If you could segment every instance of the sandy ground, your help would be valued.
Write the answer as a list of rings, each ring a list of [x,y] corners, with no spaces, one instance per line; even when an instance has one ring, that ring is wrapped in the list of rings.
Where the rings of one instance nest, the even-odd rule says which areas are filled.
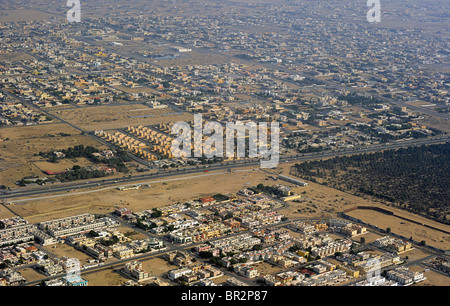
[[[450,131],[450,126],[447,120],[440,118],[436,117],[428,116],[425,115],[423,120],[420,122],[423,123],[425,125],[435,128],[444,132],[449,133]]]
[[[100,149],[104,147],[99,143],[88,136],[82,134],[78,131],[65,124],[52,124],[48,125],[29,126],[0,129],[0,138],[5,139],[10,139],[0,143],[0,183],[10,187],[16,187],[15,182],[26,176],[38,176],[43,177],[44,175],[39,167],[35,165],[36,162],[40,163],[46,160],[36,155],[40,152],[44,152],[52,150],[66,149],[73,146],[83,144],[86,146],[91,145]],[[60,136],[61,132],[67,134],[71,136]]]
[[[0,219],[9,218],[14,217],[14,214],[7,209],[7,208],[2,205],[0,205]]]
[[[64,171],[70,168],[70,169],[74,167],[72,166],[78,165],[82,167],[95,166],[96,164],[92,162],[85,158],[75,158],[73,159],[66,159],[62,160],[57,163],[53,163],[45,161],[37,161],[33,163],[38,168],[43,171],[48,170],[50,170],[54,172],[59,172]]]
[[[141,261],[143,269],[153,276],[162,277],[163,279],[165,275],[171,270],[178,269],[179,267],[175,265],[170,264],[169,262],[161,258],[154,258],[149,260]]]
[[[237,172],[230,174],[223,174],[223,172],[214,172],[202,174],[194,176],[181,176],[176,180],[171,179],[167,182],[151,183],[156,180],[148,181],[152,187],[144,189],[125,191],[120,191],[116,189],[111,189],[92,193],[69,196],[70,193],[66,193],[65,196],[55,198],[14,203],[8,206],[12,210],[24,217],[31,223],[35,223],[68,216],[90,212],[93,213],[106,213],[111,212],[118,207],[127,207],[135,211],[140,211],[173,204],[179,202],[187,201],[221,193],[236,193],[245,186],[254,186],[267,176],[266,174],[256,170],[257,171]]]
[[[119,270],[123,265],[121,265],[116,267],[98,272],[86,274],[82,277],[89,281],[89,286],[117,286],[121,285],[125,282],[132,279],[128,277]],[[142,268],[146,271],[152,276],[159,277],[166,281],[165,276],[168,271],[180,268],[170,264],[163,259],[159,258],[154,258],[144,261],[140,261],[142,264]],[[146,282],[142,282],[143,284]]]
[[[0,61],[8,62],[17,61],[33,60],[34,58],[28,54],[18,51],[10,51],[12,52],[5,53],[1,53],[0,56]]]
[[[400,234],[406,237],[412,237],[415,241],[420,241],[424,240],[428,245],[444,249],[450,249],[450,235],[431,229],[391,216],[372,211],[356,210],[357,211],[350,212],[349,215],[370,223],[384,229],[391,228],[392,232]],[[433,225],[439,228],[445,228],[448,230],[449,226],[447,226],[422,218],[423,222],[429,224]],[[421,218],[416,216],[414,219],[421,220]]]
[[[47,252],[56,256],[60,258],[62,257],[75,258],[79,260],[81,265],[87,264],[89,260],[92,260],[92,258],[80,251],[76,250],[76,249],[69,245],[64,243],[59,243],[61,244],[55,244],[51,246],[47,246],[43,248],[47,251]]]
[[[85,275],[81,276],[88,281],[90,287],[91,286],[119,286],[126,282],[130,280],[130,279],[125,277],[119,272],[112,268],[110,269],[104,270],[99,272]]]
[[[270,263],[264,262],[260,262],[253,265],[251,266],[257,269],[261,276],[262,275],[266,275],[271,274],[280,273],[286,269],[277,266]]]
[[[437,272],[431,270],[425,271],[425,268],[417,266],[412,266],[409,270],[416,272],[424,272],[424,275],[427,279],[413,286],[449,286],[450,284],[450,278],[443,275]]]
[[[222,275],[224,276],[218,277],[213,279],[213,282],[217,285],[222,285],[226,283],[226,281],[231,277],[227,275]]]
[[[0,23],[17,22],[22,21],[43,20],[47,20],[54,16],[53,15],[48,13],[36,10],[24,9],[17,10],[13,9],[14,10],[2,10],[2,11],[0,15]]]
[[[116,129],[125,128],[129,126],[135,126],[142,125],[146,126],[164,123],[183,121],[188,121],[191,119],[189,115],[185,113],[178,114],[173,110],[169,108],[165,109],[152,109],[144,105],[126,105],[114,106],[102,106],[56,111],[53,113],[62,119],[88,131]],[[135,118],[141,116],[150,116],[148,117]]]
[[[45,275],[38,272],[33,268],[25,268],[19,270],[20,274],[29,282],[41,280],[47,278]]]

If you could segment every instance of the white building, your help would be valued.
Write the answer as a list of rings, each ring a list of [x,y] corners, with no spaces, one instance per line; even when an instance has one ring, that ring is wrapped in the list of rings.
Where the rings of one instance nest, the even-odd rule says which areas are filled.
[[[185,275],[192,273],[192,270],[189,268],[179,268],[181,269],[171,270],[168,274],[168,278],[173,281],[174,280],[179,278]]]
[[[399,283],[401,285],[406,286],[422,281],[426,279],[423,274],[424,273],[418,272],[414,272],[405,267],[401,267],[393,270],[388,271],[386,275],[388,280],[392,280]]]

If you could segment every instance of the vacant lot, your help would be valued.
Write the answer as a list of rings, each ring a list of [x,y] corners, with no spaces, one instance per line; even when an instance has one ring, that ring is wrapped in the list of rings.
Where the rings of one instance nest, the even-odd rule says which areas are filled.
[[[424,272],[424,276],[427,278],[423,281],[413,286],[448,286],[449,284],[449,277],[447,277],[439,273],[429,270],[425,272],[423,267],[417,266],[414,266],[410,267],[410,270],[416,272]]]
[[[144,105],[136,105],[104,106],[66,110],[62,110],[54,112],[55,115],[87,131],[104,130],[124,128],[130,126],[145,125],[143,126],[165,123],[191,120],[190,116],[184,113],[179,114],[169,108],[165,109],[152,109]]]
[[[50,170],[54,172],[60,172],[73,168],[73,166],[77,165],[83,167],[93,166],[98,165],[85,158],[81,157],[79,158],[67,159],[63,159],[56,163],[54,163],[46,161],[38,161],[34,162],[34,165],[43,171]]]
[[[236,193],[245,186],[255,186],[265,178],[267,174],[257,171],[242,171],[229,174],[222,174],[225,172],[214,172],[189,176],[182,176],[165,180],[148,180],[151,187],[138,190],[120,191],[115,188],[97,191],[93,189],[85,191],[91,193],[77,194],[66,193],[54,198],[34,199],[24,202],[18,202],[7,206],[31,223],[35,223],[89,212],[94,213],[108,213],[119,207],[127,207],[134,211],[141,211],[173,204],[179,202],[187,201],[221,193]]]
[[[66,149],[80,144],[89,145],[100,148],[105,147],[88,136],[82,134],[78,131],[65,124],[52,124],[48,125],[30,126],[7,128],[0,129],[0,138],[7,140],[0,143],[0,184],[15,188],[15,182],[26,176],[44,176],[40,167],[44,165],[40,164],[46,160],[36,155],[40,152],[44,152],[52,150]],[[63,137],[60,133],[63,133]]]
[[[50,246],[45,247],[46,251],[50,253],[55,255],[60,258],[62,257],[75,258],[79,260],[81,265],[85,265],[88,261],[92,259],[92,258],[87,255],[64,243],[60,243],[62,244],[57,244]]]
[[[120,272],[113,269],[107,269],[102,271],[81,276],[89,282],[89,286],[119,286],[123,284],[125,282],[129,281],[130,279],[124,277]]]
[[[47,278],[48,277],[43,274],[39,273],[38,271],[33,268],[29,267],[29,268],[20,269],[19,271],[21,275],[25,278],[27,282],[30,282],[42,280]]]
[[[17,61],[30,60],[34,59],[33,57],[23,52],[17,51],[19,52],[13,51],[12,52],[0,54],[0,61],[9,62]]]
[[[153,276],[162,277],[163,277],[171,270],[178,269],[179,267],[175,265],[170,264],[169,262],[161,258],[154,258],[149,260],[141,261],[143,268],[143,269]]]
[[[428,245],[444,249],[449,249],[450,243],[450,235],[410,222],[400,219],[396,217],[383,214],[375,211],[360,210],[356,210],[348,213],[349,215],[384,229],[390,228],[393,233],[399,234],[405,237],[412,237],[415,241],[420,241],[424,240]],[[396,213],[402,214],[405,217],[439,228],[449,231],[450,230],[450,226],[445,225],[435,222],[410,214],[396,211]]]
[[[13,9],[11,10],[2,10],[0,16],[0,23],[16,22],[23,21],[43,20],[47,20],[54,16],[53,15],[48,13],[36,10],[24,9],[17,10]]]

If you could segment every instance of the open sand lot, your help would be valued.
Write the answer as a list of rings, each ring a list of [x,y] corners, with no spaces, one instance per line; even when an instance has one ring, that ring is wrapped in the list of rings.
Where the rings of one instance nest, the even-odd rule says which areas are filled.
[[[167,261],[161,258],[157,257],[158,258],[153,258],[148,260],[142,261],[140,261],[142,264],[143,269],[149,273],[150,275],[158,277],[162,277],[164,278],[166,274],[170,271],[175,269],[179,269],[179,267],[175,265],[171,264]]]
[[[45,275],[40,273],[33,268],[24,268],[19,270],[20,274],[28,281],[26,282],[31,282],[41,280],[47,278]]]
[[[390,228],[393,233],[399,234],[405,237],[411,237],[418,242],[424,240],[429,245],[443,249],[450,249],[450,235],[439,231],[435,230],[410,222],[398,218],[373,211],[360,210],[356,210],[348,213],[349,215],[384,229]],[[433,226],[444,229],[448,231],[450,226],[443,225],[417,216],[412,218],[410,213],[407,217]],[[402,215],[406,216],[406,212]]]
[[[366,244],[369,244],[380,238],[385,237],[382,235],[380,235],[369,231],[364,234],[353,237],[350,239],[358,243],[362,242],[361,241],[361,238],[364,238]]]
[[[124,277],[124,275],[112,268],[111,269],[101,270],[103,271],[93,273],[85,274],[81,276],[89,282],[89,286],[119,286],[131,279]]]
[[[3,219],[10,218],[14,217],[14,214],[5,207],[6,206],[0,205],[0,219]]]
[[[13,52],[1,53],[0,56],[0,61],[5,62],[22,61],[35,59],[31,56],[23,52],[17,51],[11,51]]]
[[[251,266],[257,269],[260,274],[261,275],[265,275],[279,273],[286,269],[284,268],[282,268],[273,264],[266,262],[260,262],[253,265]]]
[[[169,108],[163,109],[152,109],[144,105],[136,104],[137,105],[103,106],[56,111],[54,114],[62,119],[88,131],[116,129],[124,128],[131,126],[143,125],[145,126],[171,122],[188,121],[192,119],[190,115],[186,113],[179,114]]]
[[[414,285],[415,286],[449,286],[450,284],[450,278],[444,275],[434,271],[430,269],[430,270],[425,271],[426,268],[425,268],[421,266],[412,266],[411,265],[410,270],[414,272],[423,272],[426,279],[423,281],[419,283]]]
[[[421,123],[427,126],[432,127],[444,132],[449,133],[450,131],[450,124],[447,122],[449,121],[442,118],[429,116],[427,116],[425,115],[423,121],[422,119]]]
[[[18,10],[14,9],[10,10],[2,10],[0,16],[0,23],[17,22],[22,21],[43,20],[47,20],[54,16],[53,15],[46,12],[38,11],[39,10],[22,9]]]
[[[120,191],[115,188],[84,194],[73,195],[69,193],[63,194],[60,197],[14,203],[8,206],[13,211],[27,219],[31,223],[35,223],[89,212],[94,213],[108,213],[119,207],[127,207],[135,211],[141,211],[173,204],[179,202],[187,201],[217,194],[236,193],[245,186],[255,186],[268,175],[257,170],[235,172],[227,175],[223,172],[213,172],[192,176],[182,176],[165,180],[149,180],[150,188],[136,190]]]
[[[49,124],[51,125],[28,126],[8,128],[4,128],[0,129],[0,138],[5,139],[10,138],[0,143],[0,183],[10,187],[15,187],[15,182],[27,176],[44,176],[39,166],[35,165],[35,162],[45,162],[45,159],[36,155],[40,152],[44,152],[52,150],[66,149],[81,144],[94,146],[100,149],[107,148],[88,136],[80,134],[80,132],[65,124]],[[70,134],[70,136],[61,136],[60,133]]]
[[[56,256],[59,258],[64,257],[64,256],[70,258],[75,258],[79,260],[81,265],[88,263],[88,261],[92,259],[92,258],[82,252],[77,250],[73,247],[65,243],[58,243],[60,244],[55,244],[51,246],[44,247],[44,248],[47,252]]]
[[[85,167],[97,165],[85,158],[76,158],[72,159],[67,159],[61,160],[57,163],[53,163],[45,161],[37,161],[33,163],[38,168],[43,171],[50,170],[56,173],[57,172],[61,172],[73,167],[73,166],[77,165],[83,167]]]
[[[400,254],[399,255],[400,257],[404,259],[406,258],[410,261],[413,261],[422,259],[430,255],[419,248],[415,248],[411,250]]]

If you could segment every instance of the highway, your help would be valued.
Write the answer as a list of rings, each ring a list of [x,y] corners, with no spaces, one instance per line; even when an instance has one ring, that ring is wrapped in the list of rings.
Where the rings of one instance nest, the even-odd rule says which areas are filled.
[[[26,187],[14,189],[4,192],[0,196],[0,200],[7,203],[15,199],[36,197],[49,194],[62,193],[92,189],[101,189],[115,186],[116,187],[122,186],[135,185],[141,182],[151,183],[152,181],[196,174],[198,175],[215,171],[225,171],[242,168],[256,167],[260,167],[260,160],[256,159],[250,160],[241,160],[224,162],[219,164],[215,164],[196,167],[160,170],[157,172],[139,174],[117,178],[108,178],[101,180],[79,181],[67,183],[57,183],[36,187]],[[449,142],[450,136],[439,136],[439,137],[398,141],[385,144],[381,144],[336,150],[302,154],[280,157],[280,163],[289,163],[328,158],[340,156],[383,151],[383,150],[404,148],[414,146],[438,144]]]

